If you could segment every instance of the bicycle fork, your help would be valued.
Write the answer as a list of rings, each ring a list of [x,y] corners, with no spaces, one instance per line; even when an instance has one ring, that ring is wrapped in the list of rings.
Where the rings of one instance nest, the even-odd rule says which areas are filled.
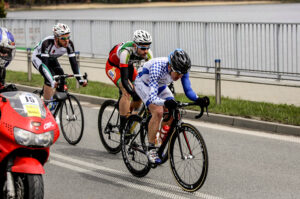
[[[74,109],[72,103],[71,98],[68,98],[70,105],[71,113],[72,113],[71,117],[69,116],[67,104],[66,104],[65,108],[66,106],[66,116],[67,116],[66,120],[69,121],[73,121],[77,120],[77,117],[74,113]]]
[[[194,157],[192,153],[188,139],[184,130],[182,129],[183,130],[184,140],[186,144],[189,151],[189,154],[185,155],[184,156],[181,142],[181,139],[179,135],[178,133],[178,142],[180,150],[181,156],[181,158],[182,160],[193,159]],[[179,132],[180,132],[178,127],[176,127],[176,131]]]

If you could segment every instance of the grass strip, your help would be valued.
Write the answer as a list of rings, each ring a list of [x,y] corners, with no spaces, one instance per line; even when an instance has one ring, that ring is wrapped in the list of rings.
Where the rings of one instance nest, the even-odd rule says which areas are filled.
[[[256,102],[238,99],[231,99],[226,97],[222,97],[220,106],[215,103],[215,96],[209,96],[211,103],[209,107],[209,111],[213,113],[234,116],[238,116],[246,118],[250,118],[260,120],[274,122],[278,122],[284,124],[295,125],[300,126],[300,107],[292,105],[282,104],[276,104],[261,102]],[[75,79],[68,79],[68,86],[70,91],[72,92],[102,97],[107,98],[113,98],[117,99],[119,94],[118,92],[118,88],[112,85],[94,81],[89,81],[88,86],[84,88],[82,87],[78,89],[76,87],[76,83]],[[17,72],[8,70],[7,73],[6,81],[29,86],[42,87],[44,81],[42,76],[37,74],[32,74],[32,80],[30,83],[27,79],[27,73],[23,72]],[[176,94],[176,99],[180,101],[188,102],[189,101],[184,94]],[[190,107],[190,109],[195,110],[199,110],[199,107]]]

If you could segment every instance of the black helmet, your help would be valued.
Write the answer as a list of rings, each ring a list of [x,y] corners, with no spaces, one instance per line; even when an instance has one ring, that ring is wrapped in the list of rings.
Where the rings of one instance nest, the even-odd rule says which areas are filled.
[[[191,61],[188,55],[184,50],[180,49],[176,49],[174,52],[170,53],[169,57],[169,62],[172,69],[173,70],[181,74],[186,74],[189,70],[191,67]]]

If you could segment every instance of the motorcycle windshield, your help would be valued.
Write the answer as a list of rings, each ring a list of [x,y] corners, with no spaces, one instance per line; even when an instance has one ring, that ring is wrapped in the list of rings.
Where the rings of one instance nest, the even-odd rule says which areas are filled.
[[[36,95],[35,94],[21,91],[14,91],[12,92],[7,92],[1,93],[2,95],[8,99],[11,106],[17,112],[24,117],[36,117],[45,118],[46,116],[46,110],[44,107],[42,100]]]

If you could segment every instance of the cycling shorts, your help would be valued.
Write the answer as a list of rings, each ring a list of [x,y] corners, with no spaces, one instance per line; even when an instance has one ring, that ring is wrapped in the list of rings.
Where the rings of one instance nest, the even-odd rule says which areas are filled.
[[[149,85],[145,83],[139,78],[138,77],[134,83],[135,86],[135,90],[138,95],[147,107],[151,104],[150,101],[150,89]],[[167,85],[166,85],[159,88],[158,87],[158,92],[157,97],[164,100],[169,100],[174,99],[174,97],[171,91],[168,87]],[[154,104],[159,105],[164,105],[162,104],[158,104],[151,102]]]
[[[46,66],[38,56],[32,56],[32,62],[34,66],[40,73],[44,78],[44,84],[53,88],[54,88],[55,80],[54,82],[53,76],[56,75],[63,75],[64,73],[64,72],[56,58],[50,59],[48,62],[48,66]]]
[[[109,62],[110,61],[107,61],[106,66],[106,74],[109,78],[115,85],[119,87],[119,83],[121,80],[121,73],[119,67],[111,65]],[[132,67],[128,67],[128,79],[132,82],[134,82],[138,74],[136,68]]]

